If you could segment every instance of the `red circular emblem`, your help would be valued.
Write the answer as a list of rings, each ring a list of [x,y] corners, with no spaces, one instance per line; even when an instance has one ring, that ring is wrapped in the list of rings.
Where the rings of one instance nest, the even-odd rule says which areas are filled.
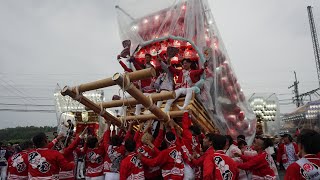
[[[312,164],[308,163],[307,163],[303,165],[303,169],[308,172],[312,171],[314,168]]]

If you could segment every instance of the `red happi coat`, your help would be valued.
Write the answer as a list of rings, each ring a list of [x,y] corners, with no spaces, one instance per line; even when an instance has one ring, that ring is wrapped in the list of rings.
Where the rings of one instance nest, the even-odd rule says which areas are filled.
[[[203,164],[206,157],[208,156],[212,156],[214,153],[215,152],[212,146],[210,146],[205,152],[204,154],[197,159],[193,159],[192,162],[193,165],[203,167],[204,164]]]
[[[189,70],[189,75],[192,82],[192,84],[186,84],[185,85],[184,80],[185,82],[183,73],[188,70],[181,69],[177,69],[172,66],[169,66],[169,69],[171,73],[178,76],[178,78],[176,82],[177,87],[191,87],[197,82],[200,80],[200,76],[203,74],[204,70],[205,69]]]
[[[26,151],[22,151],[22,152],[12,155],[8,160],[8,179],[15,180],[27,180],[28,178],[28,152]]]
[[[49,144],[48,142],[47,148],[49,149],[53,149],[57,142],[58,142],[57,138],[53,139]]]
[[[68,162],[74,162],[76,161],[75,156],[75,154],[77,154],[81,153],[79,148],[77,146],[81,139],[79,138],[81,137],[77,137],[68,147],[64,148],[63,153],[63,155]],[[61,168],[59,174],[59,179],[71,180],[75,180],[74,173],[75,175],[74,170],[70,170],[63,168]]]
[[[189,129],[191,125],[191,120],[188,112],[184,112],[182,120],[182,127],[183,131],[182,136],[182,143],[186,146],[190,153],[191,152],[195,152],[199,155],[201,151],[201,148],[200,143],[198,137],[192,135],[191,131]]]
[[[146,78],[148,79],[144,79],[140,80],[141,84],[141,89],[143,89],[148,86],[150,86],[152,82],[152,78]],[[133,70],[129,68],[120,60],[119,62],[120,64],[126,72],[133,72]],[[143,69],[140,65],[135,62],[133,63],[135,68],[137,69],[135,70],[141,70]],[[154,91],[156,90],[151,90],[147,92],[146,93],[156,92]]]
[[[85,158],[85,160],[86,176],[90,177],[94,177],[103,176],[103,167],[104,163],[103,159],[104,159],[105,152],[104,148],[102,144],[101,144],[97,147],[92,149],[90,148],[86,148],[85,146],[84,151],[86,155]]]
[[[159,148],[161,144],[163,139],[163,133],[164,135],[163,129],[160,129],[157,137],[154,141],[154,147],[152,150],[148,145],[144,145],[140,143],[137,144],[140,144],[138,148],[137,147],[137,152],[143,155],[144,157],[149,158],[153,158],[157,156],[160,152],[158,149],[158,146]],[[144,173],[146,178],[151,179],[157,177],[161,175],[161,170],[159,166],[154,167],[144,166]]]
[[[201,149],[199,140],[197,136],[193,136],[190,130],[189,129],[191,125],[191,120],[188,112],[184,112],[182,119],[182,127],[183,131],[182,136],[182,146],[181,144],[182,149],[188,158],[189,160],[185,160],[185,162],[191,166],[194,169],[195,173],[195,179],[197,180],[199,179],[200,180],[202,176],[201,173],[202,170],[200,166],[195,166],[191,163],[189,162],[191,154],[196,153],[196,154],[199,158],[201,150]],[[186,148],[186,149],[184,148],[185,146]]]
[[[224,180],[226,179],[237,180],[239,176],[239,171],[237,167],[237,165],[231,158],[226,155],[225,154],[223,150],[219,150],[212,153],[212,149],[207,155],[204,160],[203,165],[204,163],[203,175],[203,179],[206,180]]]
[[[206,157],[211,155],[215,152],[214,151],[213,147],[209,147],[204,154],[197,159],[193,159],[191,163],[192,163],[193,166],[198,168],[199,170],[200,168],[200,173],[197,173],[195,170],[195,178],[198,179],[203,179],[203,173],[204,161]]]
[[[277,152],[277,161],[278,163],[282,162],[283,163],[287,163],[288,161],[288,155],[286,154],[286,150],[285,145],[286,144],[282,143],[280,145],[279,143],[279,148]],[[294,146],[295,154],[298,154],[299,150],[298,149],[298,145],[296,143],[292,142],[293,146]]]
[[[109,144],[111,130],[107,130],[104,135],[103,140],[103,145],[106,152],[104,159],[104,172],[110,172],[119,173],[120,163],[124,156],[126,151],[124,145],[124,141],[125,143],[126,139],[130,138],[131,135],[129,131],[127,133],[122,144],[119,146],[113,146]]]
[[[119,62],[123,69],[127,72],[133,72],[132,69],[128,68],[125,64],[126,63],[123,63],[120,59]]]
[[[120,180],[143,180],[145,179],[143,165],[142,165],[140,160],[137,156],[137,153],[133,152],[132,152],[128,154],[126,158],[125,158],[121,161],[120,172]]]
[[[184,176],[184,163],[182,157],[182,155],[180,149],[175,145],[171,145],[170,147],[162,151],[154,158],[148,159],[150,158],[141,157],[141,160],[144,165],[151,166],[151,167],[160,166],[164,180],[172,180],[170,179],[178,180],[182,180]]]
[[[306,177],[305,170],[302,168],[301,168],[296,162],[292,164],[287,168],[284,180],[302,180],[309,179]],[[311,161],[311,165],[307,166],[306,167],[306,168],[313,169],[320,169],[320,158],[313,154],[309,154],[304,156],[304,158],[306,158],[310,163]]]
[[[74,169],[74,163],[72,162],[67,162],[63,155],[57,151],[45,148],[40,148],[32,150],[28,153],[28,165],[29,179],[33,180],[34,179],[41,179],[43,180],[56,179],[60,178],[58,176],[59,169],[62,168],[70,170]]]
[[[267,154],[268,153],[264,151],[259,153],[258,154],[258,155],[251,157],[253,156],[246,156],[242,155],[241,158],[244,162],[245,163],[239,163],[238,166],[239,169],[247,170],[252,172],[252,178],[253,180],[255,179],[257,180],[263,178],[274,179],[276,178],[275,173],[272,168],[274,163],[272,158],[271,156]]]

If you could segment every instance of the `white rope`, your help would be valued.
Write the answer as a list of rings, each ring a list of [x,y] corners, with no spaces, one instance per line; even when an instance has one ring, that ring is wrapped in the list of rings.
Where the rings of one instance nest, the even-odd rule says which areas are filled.
[[[125,72],[123,76],[124,78],[123,77],[122,90],[122,98],[123,102],[122,106],[122,110],[124,110],[124,101],[126,97],[125,96],[125,91],[127,91],[131,83],[130,84],[130,80],[129,80],[129,84],[128,84],[126,88],[125,86],[125,80],[126,80],[130,79],[129,78],[126,74]],[[124,112],[122,120],[121,124],[122,122],[122,124],[125,128],[127,127],[126,116],[126,112]],[[127,77],[128,79],[126,79]]]
[[[83,96],[82,93],[79,93],[79,86],[76,86],[75,91],[76,91],[76,95],[74,99],[75,99],[75,100],[80,102]]]
[[[155,104],[153,103],[152,94],[151,94],[147,96],[149,98],[151,106],[150,104],[150,106],[145,108],[147,110],[151,110],[149,109],[153,110],[155,107],[154,108]]]
[[[173,119],[171,119],[169,112],[169,111],[165,113],[167,114],[169,120],[167,120],[169,121],[165,123],[167,124],[171,121],[173,121]],[[163,118],[162,120],[164,120]]]
[[[100,102],[100,111],[99,115],[101,116],[105,113],[104,109],[102,105],[102,102]]]
[[[131,87],[132,84],[130,80],[128,75],[125,73],[123,75],[123,82],[122,87],[123,91],[126,91],[132,88]],[[125,82],[127,82],[127,84],[125,87]]]

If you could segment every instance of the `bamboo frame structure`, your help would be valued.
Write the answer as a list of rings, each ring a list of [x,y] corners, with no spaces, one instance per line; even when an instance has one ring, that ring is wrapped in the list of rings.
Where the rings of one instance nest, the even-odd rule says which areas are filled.
[[[132,81],[149,78],[156,75],[154,68],[149,68],[147,69],[141,70],[130,73],[123,73],[125,74],[115,73],[112,77],[72,87],[65,86],[61,92],[63,96],[67,95],[84,105],[88,111],[88,109],[92,110],[106,120],[119,127],[122,127],[122,121],[133,121],[137,120],[141,122],[144,122],[151,119],[157,119],[164,122],[170,121],[170,118],[182,118],[184,111],[179,110],[175,107],[173,107],[173,111],[167,113],[162,111],[161,108],[157,107],[154,103],[161,100],[175,99],[176,95],[175,92],[168,92],[154,93],[147,96],[143,94],[141,90],[137,89],[133,84]],[[103,102],[98,104],[90,100],[82,95],[82,92],[93,90],[114,85],[117,85],[130,94],[132,98],[111,101],[109,102]],[[188,107],[190,110],[192,122],[200,127],[203,132],[213,132],[215,128],[212,122],[206,121],[208,115],[201,110],[202,106],[198,103],[194,97],[193,97],[192,101]],[[145,108],[145,110],[149,110],[151,114],[128,116],[120,118],[115,117],[106,111],[105,108],[119,107],[123,105],[130,107],[138,104],[142,104]],[[174,125],[180,133],[182,130],[178,124],[174,123]],[[179,98],[175,103],[183,103],[184,98]]]
[[[153,114],[146,114],[144,115],[140,115],[130,116],[126,116],[125,119],[127,121],[139,120],[139,122],[143,122],[147,121],[151,119],[158,119],[156,118],[158,117]],[[184,112],[185,111],[170,111],[169,114],[171,118],[182,117]]]
[[[126,98],[128,99],[115,100],[107,102],[102,102],[101,105],[104,109],[105,108],[119,107],[123,105],[126,106],[134,106],[138,104],[140,104],[140,102],[134,98]],[[154,93],[147,96],[147,97],[151,98],[153,102],[165,100],[172,99],[174,99],[176,96],[174,91],[168,91],[166,92]]]
[[[159,120],[164,120],[162,121],[167,122],[170,120],[169,116],[158,107],[152,102],[151,98],[146,97],[145,95],[130,82],[130,77],[125,74],[123,75],[119,73],[115,73],[112,78],[113,81],[120,86],[123,90],[127,92],[141,104],[154,114],[157,118]]]
[[[112,78],[106,78],[104,79],[103,79],[96,81],[83,84],[80,85],[76,87],[72,87],[71,89],[77,89],[77,90],[79,93],[102,88],[111,86],[116,85]],[[154,68],[146,68],[148,69],[143,69],[141,70],[128,73],[127,74],[131,81],[133,81],[145,79],[156,76],[156,72]]]
[[[95,112],[96,113],[100,115],[107,121],[109,121],[119,127],[121,127],[122,124],[120,120],[109,113],[95,103],[90,100],[81,94],[77,94],[74,90],[67,86],[66,86],[62,89],[61,94],[64,96],[68,95],[69,96],[73,99],[77,101]]]

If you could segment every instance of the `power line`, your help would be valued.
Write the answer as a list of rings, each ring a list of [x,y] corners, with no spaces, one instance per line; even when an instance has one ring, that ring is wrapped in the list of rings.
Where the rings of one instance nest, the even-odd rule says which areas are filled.
[[[19,96],[1,96],[0,94],[0,98],[3,99],[21,99],[21,97]],[[32,97],[33,99],[38,100],[52,100],[55,98],[51,97],[53,98],[45,97],[34,97],[36,96]]]
[[[5,112],[3,111],[14,112],[33,112],[48,113],[56,113],[56,111],[54,110],[42,110],[36,109],[32,110],[20,109],[0,109],[0,113],[1,111]]]
[[[25,104],[11,103],[0,103],[0,105],[11,106],[31,106],[46,107],[55,107],[55,105],[51,105],[41,104]]]
[[[28,98],[28,95],[24,94],[24,93],[13,86],[7,82],[2,78],[0,76],[0,80],[12,88],[17,92],[19,92],[14,94],[16,94],[22,98],[32,103],[29,99],[31,98]],[[11,89],[9,89],[5,86],[3,86],[7,88],[5,89],[7,89],[11,92],[13,92],[9,90]],[[27,96],[24,98],[20,95]],[[32,98],[31,99],[32,100],[34,101]]]

